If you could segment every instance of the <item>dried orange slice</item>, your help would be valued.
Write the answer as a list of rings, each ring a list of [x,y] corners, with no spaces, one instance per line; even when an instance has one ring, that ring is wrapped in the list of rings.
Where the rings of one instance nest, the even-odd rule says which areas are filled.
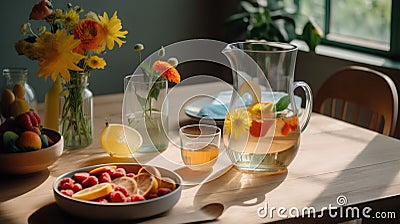
[[[135,180],[131,177],[123,176],[118,178],[117,178],[112,181],[114,184],[119,185],[125,187],[128,191],[130,195],[133,195],[137,193],[137,184]]]
[[[152,175],[158,179],[161,179],[161,174],[159,170],[155,167],[151,166],[144,166],[139,169],[138,174],[145,173],[151,174]]]
[[[158,186],[160,188],[168,188],[172,190],[172,191],[176,189],[176,184],[174,180],[168,177],[162,177],[160,182]]]
[[[112,191],[112,187],[111,183],[100,183],[84,189],[73,194],[72,197],[75,198],[83,200],[93,200],[107,195],[111,193]]]
[[[137,175],[134,178],[137,184],[137,194],[141,195],[145,197],[149,196],[150,194],[157,193],[158,187],[158,182],[156,178],[152,175],[148,173],[141,173]]]

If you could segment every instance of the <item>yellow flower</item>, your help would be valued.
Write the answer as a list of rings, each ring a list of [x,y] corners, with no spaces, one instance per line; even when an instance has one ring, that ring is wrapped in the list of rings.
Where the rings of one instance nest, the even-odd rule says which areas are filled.
[[[126,42],[119,39],[120,38],[126,38],[125,34],[126,35],[129,31],[121,31],[122,27],[122,25],[121,20],[117,18],[117,12],[114,12],[113,16],[109,19],[108,15],[105,11],[103,15],[104,16],[99,15],[100,23],[103,27],[105,31],[105,36],[103,45],[106,45],[109,50],[112,50],[114,46],[114,41],[121,47],[122,44]]]
[[[40,63],[39,66],[40,66],[38,74],[39,77],[44,76],[46,80],[50,75],[54,81],[59,73],[61,74],[65,81],[69,82],[70,78],[69,70],[82,71],[82,69],[76,65],[84,56],[73,52],[72,50],[80,44],[80,40],[74,39],[73,35],[66,36],[66,29],[61,30],[57,30],[55,34],[48,32],[44,33],[44,34],[36,39],[35,46],[37,47],[39,56]]]
[[[39,54],[38,56],[37,50],[34,43],[31,43],[27,41],[23,40],[20,40],[15,43],[15,48],[18,54],[20,55],[24,55],[28,58],[32,60],[38,60],[39,58]]]
[[[249,117],[248,113],[246,109],[236,109],[227,115],[227,118],[224,123],[224,131],[231,135],[234,139],[238,139],[240,136],[248,131],[252,123]]]
[[[72,9],[69,10],[69,11],[62,16],[62,18],[64,22],[65,26],[72,27],[76,25],[79,21],[79,15],[76,10]]]
[[[104,59],[97,56],[92,56],[90,57],[86,60],[86,64],[90,67],[94,69],[104,69],[104,68],[106,65],[106,61]]]

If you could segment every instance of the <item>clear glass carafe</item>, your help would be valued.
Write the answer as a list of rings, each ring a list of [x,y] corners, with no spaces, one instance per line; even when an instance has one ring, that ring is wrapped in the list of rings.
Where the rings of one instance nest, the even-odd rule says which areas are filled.
[[[15,116],[27,109],[32,109],[37,111],[37,101],[36,97],[35,92],[32,87],[28,83],[28,69],[24,68],[3,68],[3,74],[5,81],[5,83],[2,89],[1,108],[1,113],[3,118],[11,116]]]
[[[305,82],[294,82],[294,73],[297,51],[297,47],[291,44],[261,41],[251,41],[230,44],[223,50],[223,54],[229,59],[233,73],[233,85],[235,90],[232,96],[230,106],[224,124],[224,141],[229,156],[235,166],[242,170],[255,171],[262,171],[272,173],[286,172],[288,166],[296,156],[300,143],[300,136],[307,126],[311,114],[312,102],[311,88]],[[300,86],[305,92],[304,110],[302,106],[302,97],[296,96],[293,91]]]

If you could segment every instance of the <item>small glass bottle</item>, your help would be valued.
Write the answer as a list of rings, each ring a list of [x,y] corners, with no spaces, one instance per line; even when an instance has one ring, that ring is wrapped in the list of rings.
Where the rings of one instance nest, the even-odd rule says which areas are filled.
[[[88,88],[88,80],[89,74],[87,73],[71,72],[71,78],[69,82],[63,84],[63,89],[60,94],[59,103],[60,103],[59,116],[59,129],[64,138],[64,146],[67,148],[79,148],[89,146],[93,141],[93,94]]]
[[[27,104],[28,108],[37,111],[37,101],[35,93],[32,87],[28,83],[28,68],[4,68],[3,71],[3,75],[5,79],[5,84],[2,89],[1,106],[1,111],[2,117],[16,116],[20,112],[27,109],[25,106],[21,106]],[[16,100],[20,101],[20,105],[16,107],[12,105]]]

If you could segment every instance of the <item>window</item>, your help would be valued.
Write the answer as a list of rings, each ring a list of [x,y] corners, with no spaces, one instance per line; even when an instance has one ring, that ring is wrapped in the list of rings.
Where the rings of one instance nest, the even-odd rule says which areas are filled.
[[[394,41],[400,39],[400,25],[399,14],[393,10],[400,7],[400,2],[395,0],[300,0],[285,0],[285,3],[295,12],[296,18],[296,26],[300,29],[311,16],[324,32],[323,43],[336,45],[395,58],[399,59],[400,51],[400,46],[399,41]],[[297,34],[301,34],[301,30],[297,30]]]

